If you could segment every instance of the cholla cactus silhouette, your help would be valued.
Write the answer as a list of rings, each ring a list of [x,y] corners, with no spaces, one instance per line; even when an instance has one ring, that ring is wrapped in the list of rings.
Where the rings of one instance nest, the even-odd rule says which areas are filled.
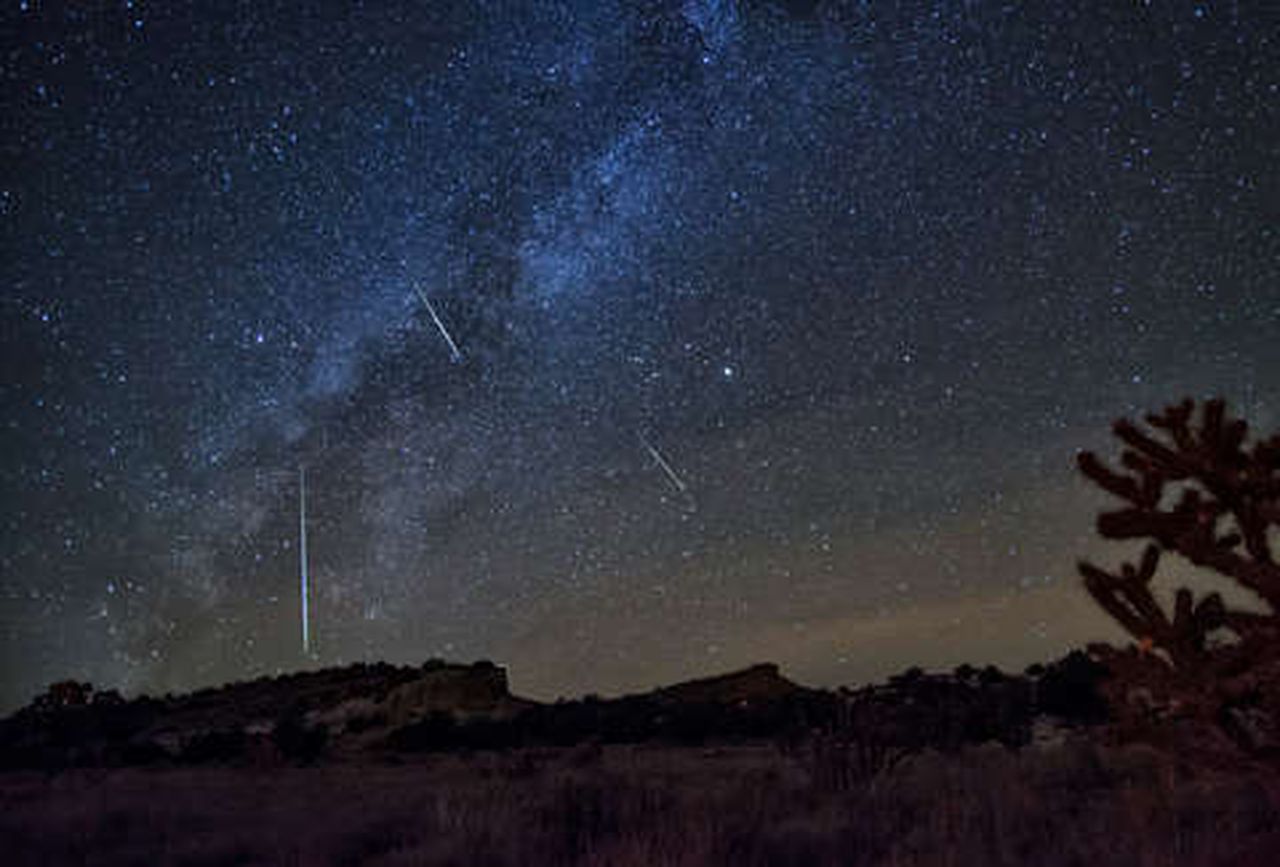
[[[1175,670],[1197,672],[1209,661],[1208,634],[1225,627],[1245,642],[1273,644],[1280,639],[1280,572],[1268,534],[1280,526],[1280,434],[1249,444],[1247,422],[1228,417],[1224,400],[1205,400],[1197,421],[1195,401],[1188,399],[1146,417],[1150,431],[1124,418],[1114,422],[1113,433],[1126,447],[1119,458],[1123,470],[1113,470],[1091,452],[1079,453],[1078,468],[1090,480],[1125,503],[1124,507],[1098,515],[1097,532],[1110,540],[1151,539],[1137,564],[1123,563],[1116,574],[1082,561],[1079,566],[1087,591],[1132,637],[1144,652],[1162,651]],[[1256,594],[1270,610],[1270,615],[1229,609],[1218,592],[1196,600],[1190,588],[1178,588],[1171,617],[1153,595],[1153,581],[1162,554],[1172,552],[1199,566],[1210,568]]]

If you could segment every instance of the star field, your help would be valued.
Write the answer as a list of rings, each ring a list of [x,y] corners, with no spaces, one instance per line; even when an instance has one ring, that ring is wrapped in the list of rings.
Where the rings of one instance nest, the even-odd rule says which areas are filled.
[[[1092,539],[1092,515],[1104,501],[1073,476],[1076,449],[1107,448],[1108,421],[1189,395],[1222,394],[1265,430],[1280,422],[1280,187],[1280,20],[1261,3],[924,4],[749,2],[323,4],[23,3],[0,11],[3,86],[0,116],[0,494],[0,706],[17,706],[49,681],[71,676],[133,691],[182,689],[304,665],[488,657],[510,665],[514,689],[534,696],[627,690],[770,659],[804,682],[834,684],[882,676],[909,665],[1024,664],[1115,633],[1077,585],[1075,559],[1120,555]],[[298,640],[298,467],[307,468],[314,658],[303,658]]]

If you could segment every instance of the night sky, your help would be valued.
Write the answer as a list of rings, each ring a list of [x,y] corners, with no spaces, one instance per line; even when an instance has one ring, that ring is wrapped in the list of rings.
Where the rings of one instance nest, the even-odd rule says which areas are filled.
[[[1093,514],[1108,502],[1073,470],[1080,447],[1111,453],[1108,422],[1191,395],[1221,394],[1268,431],[1280,420],[1280,17],[1265,4],[1154,2],[888,4],[808,2],[53,3],[7,0],[0,15],[0,519],[0,709],[13,709],[56,678],[156,693],[353,660],[493,659],[510,667],[513,690],[536,697],[630,691],[772,659],[802,683],[833,685],[969,661],[1018,668],[1091,640],[1121,637],[1079,587],[1077,557],[1114,565],[1126,549],[1093,539]],[[300,648],[298,532],[299,467],[306,467],[313,653]]]

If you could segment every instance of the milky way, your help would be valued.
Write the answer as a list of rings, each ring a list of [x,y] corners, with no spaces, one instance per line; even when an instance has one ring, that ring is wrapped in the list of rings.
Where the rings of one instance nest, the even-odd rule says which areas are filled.
[[[0,560],[0,705],[13,706],[58,677],[155,692],[357,659],[491,658],[510,666],[515,689],[535,695],[624,691],[771,658],[805,682],[833,684],[880,676],[910,664],[1026,663],[1113,633],[1076,584],[1074,559],[1120,557],[1092,540],[1091,516],[1103,501],[1072,476],[1076,448],[1105,448],[1108,421],[1189,395],[1221,393],[1265,428],[1280,422],[1280,126],[1280,24],[1257,3],[936,4],[903,10],[884,4],[811,2],[67,4],[31,1],[4,5],[0,148],[0,475],[4,504]],[[307,468],[314,657],[301,654],[298,617],[298,468]]]

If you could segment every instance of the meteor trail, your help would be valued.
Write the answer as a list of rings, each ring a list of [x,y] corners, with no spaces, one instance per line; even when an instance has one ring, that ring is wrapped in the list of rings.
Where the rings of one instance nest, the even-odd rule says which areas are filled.
[[[414,290],[425,305],[438,329],[450,347],[452,359],[455,363],[463,361],[462,353],[442,321],[428,297],[416,284]]]
[[[299,466],[298,474],[299,482],[299,549],[301,617],[301,632],[304,657],[310,655],[310,635],[309,590],[306,507],[306,480],[304,467]]]
[[[638,432],[639,439],[643,445],[656,462],[661,468],[678,491],[684,494],[687,490],[687,486],[662,455],[648,440],[643,433]]]

